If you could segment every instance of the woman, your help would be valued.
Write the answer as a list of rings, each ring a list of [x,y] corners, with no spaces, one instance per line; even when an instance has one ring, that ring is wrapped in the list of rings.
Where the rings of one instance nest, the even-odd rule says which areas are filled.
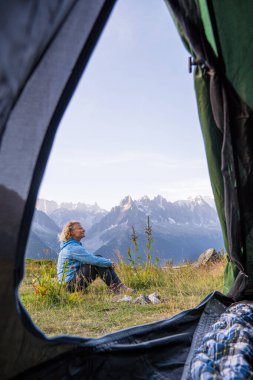
[[[64,281],[67,285],[67,290],[71,291],[82,290],[86,289],[88,285],[92,282],[99,276],[113,292],[118,293],[123,292],[132,293],[134,290],[124,285],[114,271],[115,264],[110,260],[93,254],[89,252],[82,246],[81,239],[85,237],[85,230],[78,221],[70,221],[64,226],[59,238],[61,242],[61,248],[58,259],[57,268],[57,274],[59,282]]]

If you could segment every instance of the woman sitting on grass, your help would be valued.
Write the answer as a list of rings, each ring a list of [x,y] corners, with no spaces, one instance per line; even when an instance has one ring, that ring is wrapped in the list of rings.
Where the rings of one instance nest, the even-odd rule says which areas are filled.
[[[134,290],[124,285],[119,278],[114,270],[115,264],[110,260],[93,254],[89,252],[82,246],[81,239],[85,237],[85,230],[78,221],[70,221],[64,226],[59,238],[61,242],[61,247],[58,259],[57,268],[57,274],[59,282],[63,281],[66,282],[66,289],[71,292],[81,290],[85,290],[89,284],[93,282],[99,276],[114,293],[118,293],[123,292],[128,293],[132,293]]]

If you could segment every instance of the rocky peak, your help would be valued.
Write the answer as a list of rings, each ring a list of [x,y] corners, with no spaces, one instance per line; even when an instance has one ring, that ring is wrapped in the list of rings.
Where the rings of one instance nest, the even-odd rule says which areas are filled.
[[[199,196],[192,197],[188,197],[187,200],[190,200],[188,201],[195,205],[199,205],[199,206],[203,205],[207,203],[201,195],[197,195]]]
[[[150,199],[147,195],[143,195],[145,196],[141,197],[139,201],[142,202],[149,202],[150,200]]]
[[[49,214],[59,207],[57,203],[58,202],[46,200],[47,199],[37,199],[36,205],[36,209],[45,212],[47,214]]]
[[[162,208],[164,208],[164,206],[168,203],[166,199],[160,195],[157,195],[153,200],[156,205]]]
[[[121,208],[125,211],[126,211],[132,207],[134,203],[130,195],[127,196],[121,200],[120,205]]]

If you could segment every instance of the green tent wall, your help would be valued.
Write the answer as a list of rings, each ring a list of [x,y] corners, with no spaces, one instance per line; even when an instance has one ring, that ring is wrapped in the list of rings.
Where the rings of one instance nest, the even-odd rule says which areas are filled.
[[[194,74],[195,87],[200,119],[206,151],[211,182],[223,233],[224,240],[229,259],[225,275],[225,292],[237,299],[251,296],[253,275],[252,260],[253,253],[252,248],[252,199],[251,195],[252,187],[252,113],[253,85],[251,70],[253,51],[250,45],[253,31],[251,20],[253,9],[253,3],[249,0],[241,2],[236,0],[232,2],[226,0],[172,1],[168,3],[178,28],[189,50],[193,56],[197,67]]]
[[[172,379],[189,378],[190,359],[196,342],[232,300],[216,293],[209,296],[196,309],[186,311],[170,319],[118,332],[98,339],[65,337],[49,339],[35,327],[19,300],[18,287],[24,274],[24,253],[38,190],[58,124],[115,2],[111,0],[78,0],[74,1],[38,0],[12,0],[0,2],[0,178],[1,219],[0,228],[0,375],[1,379],[91,379],[168,378]],[[253,243],[252,228],[253,224],[252,171],[252,130],[253,82],[251,72],[253,53],[251,45],[253,30],[252,24],[253,4],[251,0],[212,0],[166,0],[167,4],[184,43],[194,59],[196,66],[194,76],[196,95],[211,181],[229,260],[226,271],[226,292],[235,299],[250,297],[253,289]]]

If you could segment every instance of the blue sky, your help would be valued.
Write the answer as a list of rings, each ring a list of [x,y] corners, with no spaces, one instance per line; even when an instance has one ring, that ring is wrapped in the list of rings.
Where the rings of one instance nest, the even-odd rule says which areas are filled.
[[[204,150],[197,112],[192,73],[188,73],[188,53],[181,42],[165,3],[161,0],[118,0],[113,12],[99,41],[84,74],[64,116],[59,128],[38,197],[59,201],[84,202],[88,204],[98,203],[100,207],[109,209],[119,203],[122,198],[129,194],[135,199],[145,195],[152,197],[159,194],[172,201],[200,194],[211,195],[211,191]]]

